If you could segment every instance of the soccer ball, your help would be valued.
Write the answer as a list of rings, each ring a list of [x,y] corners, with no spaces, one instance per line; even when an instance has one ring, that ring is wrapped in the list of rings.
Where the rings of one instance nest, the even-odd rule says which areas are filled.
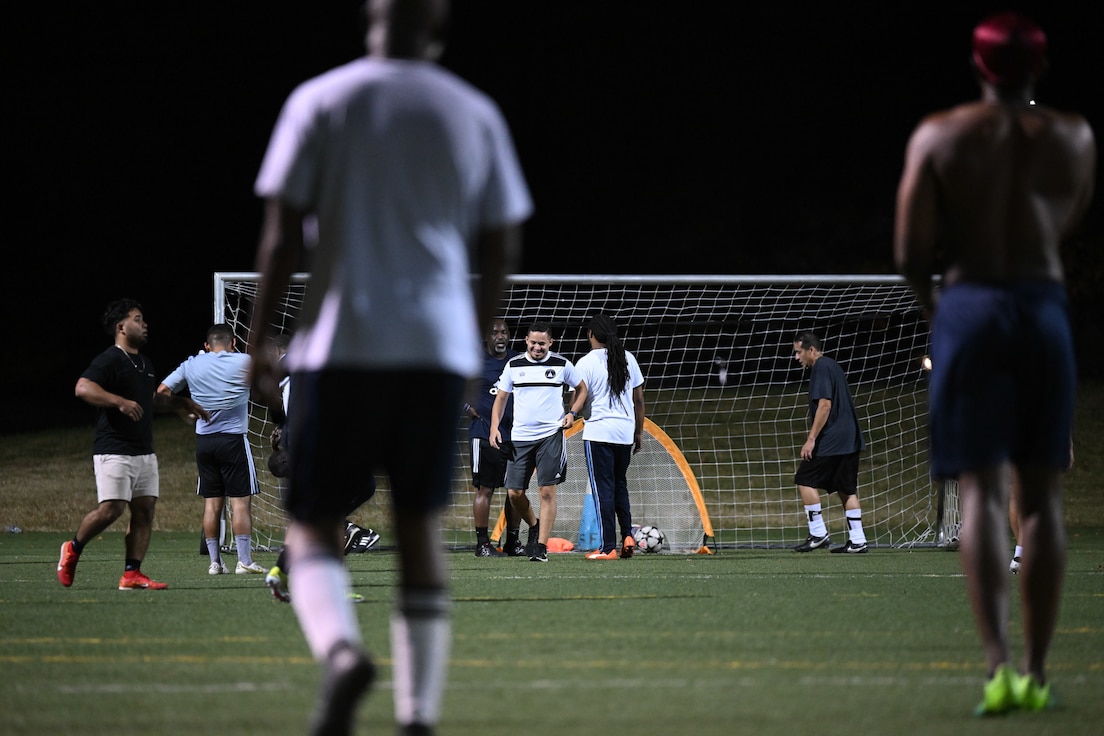
[[[657,553],[665,544],[665,538],[661,530],[654,526],[647,525],[639,528],[634,535],[634,540],[637,546],[641,551],[649,553]]]

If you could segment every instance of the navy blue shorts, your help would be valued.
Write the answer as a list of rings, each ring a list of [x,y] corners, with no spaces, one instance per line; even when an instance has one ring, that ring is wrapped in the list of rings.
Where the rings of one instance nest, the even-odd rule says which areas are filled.
[[[1055,282],[1024,282],[1011,285],[957,283],[942,292],[932,324],[932,364],[929,393],[932,476],[952,479],[963,471],[974,470],[1007,461],[1065,469],[1069,463],[1069,448],[1076,378],[1072,338],[1065,289]]]
[[[389,478],[392,504],[395,509],[430,512],[448,504],[457,428],[456,407],[462,404],[465,379],[453,374],[412,370],[378,371],[333,369],[293,374],[288,421],[294,441],[289,445],[290,475],[285,497],[285,507],[293,519],[307,522],[345,517],[354,485],[369,487],[376,472]]]

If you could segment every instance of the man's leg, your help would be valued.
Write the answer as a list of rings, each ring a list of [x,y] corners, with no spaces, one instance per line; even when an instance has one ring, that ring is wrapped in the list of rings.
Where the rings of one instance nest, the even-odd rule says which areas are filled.
[[[1066,566],[1066,539],[1059,473],[1049,468],[1021,468],[1020,528],[1025,553],[1020,570],[1020,590],[1023,612],[1023,624],[1025,641],[1024,672],[1035,677],[1040,686],[1046,683],[1046,661],[1058,618],[1059,607]]]
[[[212,565],[219,564],[220,573],[222,565],[220,547],[220,522],[224,511],[225,499],[221,497],[204,498],[204,510],[202,524],[206,548]]]
[[[1006,518],[1009,469],[1006,464],[960,474],[958,479],[963,521],[960,537],[960,561],[966,576],[968,594],[976,624],[984,648],[989,677],[993,676],[998,668],[1009,660],[1008,623],[1008,576],[1004,568],[1006,549]]]
[[[266,572],[261,566],[256,564],[252,555],[252,529],[251,506],[252,496],[233,497],[230,498],[232,513],[232,530],[234,535],[238,558],[237,572],[246,572],[256,574],[262,574]]]
[[[317,708],[312,720],[312,734],[349,733],[360,697],[370,686],[376,671],[361,645],[362,638],[353,603],[348,594],[351,587],[342,549],[342,518],[333,518],[310,524],[293,519],[289,525],[285,539],[289,562],[296,574],[290,578],[293,593],[291,604],[312,654],[324,667],[324,677]]]
[[[451,625],[447,567],[441,543],[437,514],[394,507],[394,512],[401,570],[397,602],[390,624],[396,721],[401,728],[415,724],[431,727],[439,720],[451,645]]]
[[[126,533],[126,556],[128,560],[136,560],[140,563],[144,558],[149,546],[157,497],[153,496],[139,496],[132,499],[130,503],[130,518]]]

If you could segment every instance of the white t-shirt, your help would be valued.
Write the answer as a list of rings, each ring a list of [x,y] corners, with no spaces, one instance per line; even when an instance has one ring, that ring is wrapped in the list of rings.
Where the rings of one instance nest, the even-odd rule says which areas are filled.
[[[513,441],[535,441],[548,437],[561,430],[564,413],[564,387],[576,388],[582,379],[573,363],[561,355],[550,352],[543,362],[535,362],[524,353],[509,360],[497,384],[497,389],[511,392],[513,399],[513,422],[510,435]]]
[[[532,203],[506,123],[494,102],[460,78],[430,62],[360,58],[304,83],[290,95],[279,117],[254,187],[258,197],[275,198],[318,217],[318,243],[309,255],[311,276],[301,317],[287,357],[290,370],[314,370],[324,367],[437,369],[468,376],[478,375],[482,352],[470,279],[470,244],[482,228],[519,224],[531,214]]]
[[[580,359],[576,366],[587,387],[587,398],[582,414],[586,418],[581,437],[585,440],[621,444],[633,444],[635,440],[635,412],[632,391],[645,381],[636,359],[629,351],[625,351],[628,373],[628,384],[620,393],[620,403],[616,402],[611,394],[608,378],[608,358],[607,349],[603,347],[594,349]]]

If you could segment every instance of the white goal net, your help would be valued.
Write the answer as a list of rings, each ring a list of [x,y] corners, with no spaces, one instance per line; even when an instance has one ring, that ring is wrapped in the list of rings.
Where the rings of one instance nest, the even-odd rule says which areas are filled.
[[[957,537],[958,499],[928,478],[926,419],[927,376],[921,364],[928,349],[928,330],[910,290],[900,278],[875,276],[656,276],[516,275],[509,278],[502,314],[511,329],[514,350],[522,353],[524,333],[534,320],[553,324],[556,351],[575,361],[589,350],[585,326],[599,309],[613,316],[623,343],[637,358],[644,374],[647,415],[680,450],[699,489],[713,537],[701,540],[713,548],[793,546],[807,536],[805,515],[793,478],[808,425],[808,375],[792,357],[792,340],[799,330],[815,330],[848,377],[868,445],[860,464],[859,491],[865,530],[872,544],[893,546],[946,544]],[[278,480],[267,475],[268,436],[273,428],[263,407],[251,407],[251,436],[264,491],[253,507],[258,547],[278,546],[285,530]],[[456,549],[473,546],[472,499],[465,424],[457,407],[458,434],[451,506],[445,518],[445,541]],[[215,321],[232,324],[239,341],[246,344],[258,277],[252,273],[215,273]],[[391,541],[386,478],[379,478],[379,493],[351,518],[382,532],[384,546]],[[310,277],[299,273],[289,289],[276,329],[292,333]],[[836,499],[825,498],[825,518],[832,533],[845,534],[845,521]],[[565,497],[585,492],[585,469],[579,468],[560,491]],[[553,536],[565,536],[580,523],[562,508]],[[505,492],[498,491],[491,508],[500,508]]]

